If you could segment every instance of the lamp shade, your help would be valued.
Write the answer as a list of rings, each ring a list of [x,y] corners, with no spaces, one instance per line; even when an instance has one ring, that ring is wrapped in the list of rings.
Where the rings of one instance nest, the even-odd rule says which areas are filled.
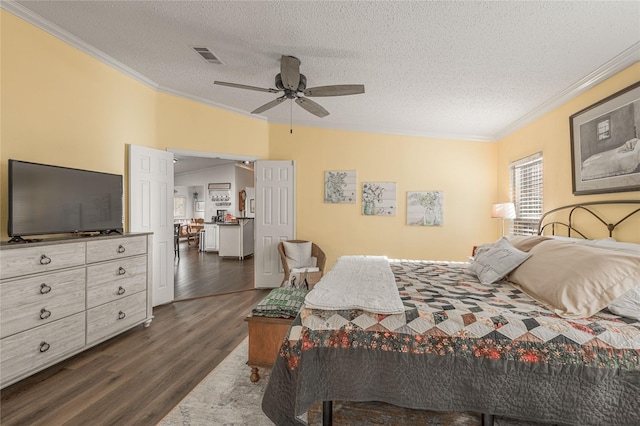
[[[491,217],[493,218],[508,219],[512,219],[516,218],[515,209],[514,203],[500,203],[498,204],[493,204],[492,209],[492,213]]]

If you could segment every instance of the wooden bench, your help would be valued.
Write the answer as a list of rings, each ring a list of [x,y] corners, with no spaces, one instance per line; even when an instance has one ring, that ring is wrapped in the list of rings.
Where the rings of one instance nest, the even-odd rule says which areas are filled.
[[[281,345],[294,317],[286,318],[281,318],[250,315],[244,319],[248,323],[249,339],[248,359],[247,364],[251,369],[250,379],[252,383],[260,380],[259,372],[259,368],[272,368]]]

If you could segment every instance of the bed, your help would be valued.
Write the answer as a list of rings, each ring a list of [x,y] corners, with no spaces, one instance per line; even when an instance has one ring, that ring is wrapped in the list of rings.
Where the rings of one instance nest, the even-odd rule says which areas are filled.
[[[324,423],[330,425],[330,401],[380,401],[404,407],[440,411],[469,411],[483,413],[483,423],[491,424],[493,415],[540,422],[579,425],[640,425],[640,313],[619,315],[608,309],[638,288],[640,300],[640,246],[619,244],[609,238],[579,243],[572,237],[539,236],[508,241],[510,245],[527,256],[510,274],[487,284],[486,274],[473,272],[480,259],[503,249],[492,244],[482,248],[473,263],[418,260],[387,260],[403,310],[389,310],[382,313],[353,306],[348,309],[319,309],[307,305],[294,320],[279,351],[262,404],[264,413],[277,425],[300,424],[298,417],[319,401],[325,402]],[[532,277],[535,286],[549,284],[537,272],[541,262],[568,262],[557,258],[558,253],[575,253],[578,263],[571,266],[575,273],[568,280],[574,282],[561,309],[545,300],[533,300],[527,280]],[[554,221],[539,225],[540,232],[561,227],[574,231],[575,211],[586,211],[606,225],[611,236],[618,225],[639,220],[640,201],[623,201],[633,210],[615,224],[608,224],[585,205],[566,206],[571,210],[569,222]],[[623,277],[603,294],[600,288],[585,291],[573,276],[585,275],[595,281],[599,272],[612,262],[620,267]],[[317,290],[341,264],[340,259],[309,295]],[[490,275],[496,272],[493,267],[483,268]],[[594,306],[608,298],[603,309]],[[591,299],[585,306],[582,298]]]
[[[640,144],[638,138],[633,138],[616,148],[603,152],[595,154],[585,160],[582,165],[581,176],[583,181],[595,179],[599,179],[633,173],[640,167]]]

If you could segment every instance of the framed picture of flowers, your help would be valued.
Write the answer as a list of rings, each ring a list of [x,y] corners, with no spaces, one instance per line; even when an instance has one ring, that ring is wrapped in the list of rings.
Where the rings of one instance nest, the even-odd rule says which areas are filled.
[[[325,190],[324,203],[343,204],[355,204],[357,187],[356,188],[357,175],[357,171],[325,171]]]
[[[365,215],[390,216],[395,216],[397,208],[396,201],[396,183],[382,182],[383,183],[368,182],[364,182],[362,188],[362,214]]]
[[[407,225],[412,226],[443,226],[444,193],[441,191],[427,191],[423,192],[407,192]]]

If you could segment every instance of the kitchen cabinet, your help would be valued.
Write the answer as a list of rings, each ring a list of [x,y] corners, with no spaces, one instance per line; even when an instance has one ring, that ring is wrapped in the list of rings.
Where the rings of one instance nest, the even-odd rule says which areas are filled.
[[[206,223],[204,227],[205,231],[205,242],[204,251],[206,252],[215,251],[219,251],[219,224],[210,224]]]
[[[219,255],[225,257],[236,257],[241,259],[254,253],[254,220],[251,218],[238,218],[238,223],[227,223],[219,225]]]

